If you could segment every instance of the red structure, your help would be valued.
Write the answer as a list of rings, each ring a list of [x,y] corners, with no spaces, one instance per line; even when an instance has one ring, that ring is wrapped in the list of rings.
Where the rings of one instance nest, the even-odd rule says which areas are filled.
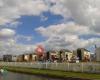
[[[42,45],[38,45],[35,51],[36,51],[36,54],[40,57],[44,55],[44,47]]]

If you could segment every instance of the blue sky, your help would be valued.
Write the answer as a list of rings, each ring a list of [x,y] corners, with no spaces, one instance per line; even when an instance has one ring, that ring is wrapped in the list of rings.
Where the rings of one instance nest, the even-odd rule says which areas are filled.
[[[18,20],[21,24],[20,23],[17,27],[19,28],[16,28],[16,33],[20,35],[28,36],[32,36],[33,37],[32,42],[30,42],[27,44],[31,43],[35,43],[40,42],[46,39],[44,38],[46,37],[43,37],[38,33],[35,31],[35,29],[41,26],[48,27],[49,25],[60,24],[61,22],[64,18],[60,15],[55,15],[49,12],[46,12],[44,13],[40,16],[23,16]],[[42,20],[42,17],[48,18],[46,20],[44,20],[46,19]],[[23,42],[24,43],[26,42],[22,41],[21,40],[21,44]],[[20,41],[19,42],[20,44]]]

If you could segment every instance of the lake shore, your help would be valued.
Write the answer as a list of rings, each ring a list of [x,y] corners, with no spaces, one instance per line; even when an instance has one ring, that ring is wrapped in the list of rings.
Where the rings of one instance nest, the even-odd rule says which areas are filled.
[[[59,78],[65,79],[76,80],[100,80],[100,74],[94,74],[86,73],[72,72],[61,71],[51,70],[35,69],[29,68],[13,67],[5,67],[3,68],[9,71],[15,72],[28,74],[32,74],[42,76],[48,77]]]

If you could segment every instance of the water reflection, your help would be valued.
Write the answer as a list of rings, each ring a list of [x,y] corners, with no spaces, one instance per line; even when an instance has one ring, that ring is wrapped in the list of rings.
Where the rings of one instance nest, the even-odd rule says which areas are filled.
[[[40,76],[37,76],[24,74],[17,73],[9,72],[6,74],[0,74],[0,80],[60,80],[62,79],[58,79],[48,78]]]

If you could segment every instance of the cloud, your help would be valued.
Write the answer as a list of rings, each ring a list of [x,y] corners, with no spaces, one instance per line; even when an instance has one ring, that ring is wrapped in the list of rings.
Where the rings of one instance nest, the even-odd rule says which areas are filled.
[[[16,21],[16,19],[20,18],[21,16],[26,15],[28,16],[29,14],[29,16],[32,15],[34,16],[39,15],[43,12],[47,11],[48,9],[48,7],[43,0],[9,0],[11,1],[5,0],[0,0],[0,25],[5,25],[3,24],[10,23]]]
[[[26,44],[28,45],[25,44],[21,44],[20,42],[20,44],[16,42],[19,40],[19,39],[28,41],[29,43],[32,39],[32,37],[30,36],[25,36],[16,34],[16,33],[17,32],[12,29],[7,28],[3,28],[1,29],[0,30],[0,56],[4,55],[5,54],[10,54],[17,55],[27,53],[33,52],[35,47],[35,46],[31,44],[32,45]]]
[[[29,42],[32,41],[33,37],[31,36],[18,35],[16,35],[15,39],[17,42],[21,40],[21,41],[25,41]]]
[[[73,22],[68,22],[70,23],[63,23],[55,25],[48,26],[47,28],[41,26],[41,27],[34,29],[37,31],[43,35],[43,36],[47,37],[56,35],[60,34],[58,35],[67,35],[65,34],[70,35],[70,34],[73,35],[85,35],[94,34],[98,35],[98,33],[94,32],[89,29],[89,27],[77,24]]]
[[[47,37],[47,40],[42,44],[46,45],[47,48],[48,46],[52,48],[54,47],[57,48],[67,48],[65,47],[72,49],[74,49],[80,47],[87,47],[91,46],[95,44],[99,44],[100,40],[100,4],[99,6],[100,2],[99,0],[82,0],[84,1],[80,0],[62,0],[58,1],[56,0],[52,0],[53,6],[51,6],[50,11],[55,14],[60,15],[61,15],[65,18],[71,17],[71,19],[72,17],[74,21],[74,25],[73,23],[71,24],[62,22],[62,24],[53,25],[46,27],[48,28],[43,27],[37,28],[36,31],[37,31],[43,36]],[[88,36],[92,35],[92,37],[88,39],[86,39],[82,36],[84,35]],[[98,37],[93,37],[93,35],[98,35]],[[81,36],[82,38],[79,37]]]
[[[0,39],[3,38],[10,38],[14,36],[16,32],[14,30],[6,28],[4,28],[0,30]]]
[[[9,38],[0,40],[0,56],[4,55],[5,54],[9,54],[18,55],[28,53],[34,52],[35,47],[36,46],[31,44],[29,45],[30,44],[25,45],[27,44],[23,44],[19,43],[21,44],[17,43],[17,42],[14,36],[13,38]]]
[[[14,21],[10,23],[8,23],[2,26],[3,27],[16,29],[21,23],[22,25],[22,23],[18,21]]]
[[[67,0],[65,4],[65,6],[70,12],[72,17],[77,24],[85,25],[86,26],[90,27],[90,29],[94,31],[99,33],[100,36],[100,26],[99,28],[100,24],[100,4],[99,6],[100,2],[99,0],[82,0],[84,1],[80,0],[73,0],[75,1],[71,0]]]
[[[4,24],[16,22],[16,20],[18,20],[22,16],[26,15],[27,16],[33,15],[34,16],[39,16],[44,12],[50,11],[52,13],[56,15],[60,15],[64,17],[65,19],[70,18],[74,18],[72,19],[76,22],[75,23],[85,26],[90,27],[88,28],[95,32],[97,32],[100,36],[100,26],[99,28],[100,24],[100,1],[98,0],[82,0],[84,1],[78,0],[58,0],[60,1],[56,0],[9,0],[11,1],[5,0],[0,0],[0,25],[4,25]]]
[[[70,11],[66,8],[64,4],[65,0],[61,0],[57,1],[55,0],[50,2],[55,4],[49,7],[50,12],[57,15],[61,15],[65,18],[67,18],[71,17],[71,15]]]
[[[98,34],[94,32],[89,29],[89,27],[81,25],[71,22],[67,23],[63,23],[55,25],[47,26],[49,27],[41,27],[34,29],[42,35],[42,36],[46,37],[46,40],[42,43],[40,44],[44,45],[47,49],[59,49],[63,48],[66,49],[64,48],[72,49],[76,49],[82,47],[86,47],[84,48],[91,46],[95,44],[99,44],[100,38],[96,38],[92,37],[88,39],[83,38],[85,37],[80,38],[80,36],[86,35],[90,36],[88,35],[92,35],[96,34],[96,35]]]
[[[0,41],[0,56],[4,55],[5,54],[9,54],[18,55],[28,53],[34,52],[35,46],[33,45],[29,45],[19,44],[14,41],[16,40],[10,40],[6,42],[4,41]]]
[[[47,21],[48,19],[49,18],[43,15],[41,15],[41,21]]]

